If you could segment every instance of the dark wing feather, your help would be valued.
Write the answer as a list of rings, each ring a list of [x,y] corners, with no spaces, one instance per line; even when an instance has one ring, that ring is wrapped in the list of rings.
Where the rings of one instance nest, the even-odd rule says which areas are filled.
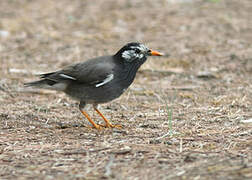
[[[93,84],[103,81],[108,75],[113,73],[113,70],[115,65],[111,56],[104,56],[97,58],[88,60],[88,61],[68,66],[65,68],[61,70],[55,72],[44,74],[43,73],[40,77],[43,79],[48,79],[59,83],[61,82],[72,81],[80,83]]]

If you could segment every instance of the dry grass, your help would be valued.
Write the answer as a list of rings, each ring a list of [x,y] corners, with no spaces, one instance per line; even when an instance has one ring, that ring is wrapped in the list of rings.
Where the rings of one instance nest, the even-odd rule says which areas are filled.
[[[63,0],[59,2],[46,0],[34,1],[25,0],[21,1],[14,0],[10,1],[0,1],[0,143],[0,179],[98,179],[102,178],[117,179],[252,179],[252,124],[245,121],[252,118],[252,66],[251,27],[252,5],[249,0],[237,1],[233,0],[207,1],[202,0],[185,3],[169,3],[172,1],[110,1],[83,1],[79,0],[71,1]],[[123,125],[123,129],[106,129],[99,131],[87,128],[88,123],[79,112],[76,103],[61,93],[37,90],[28,90],[23,88],[23,83],[34,80],[37,73],[55,70],[68,64],[100,55],[113,53],[128,41],[142,41],[150,47],[164,52],[167,56],[159,58],[150,58],[140,71],[134,83],[122,97],[108,104],[102,105],[102,111],[114,123]],[[96,114],[89,111],[90,115],[101,122]],[[167,113],[172,110],[172,115]]]

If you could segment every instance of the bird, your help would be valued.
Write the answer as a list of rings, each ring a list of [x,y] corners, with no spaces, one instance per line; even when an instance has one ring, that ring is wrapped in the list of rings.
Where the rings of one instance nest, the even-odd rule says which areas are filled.
[[[138,70],[146,61],[148,56],[162,56],[163,54],[157,51],[154,51],[150,49],[143,44],[138,42],[130,42],[125,45],[117,52],[113,55],[101,56],[67,66],[60,70],[48,73],[40,74],[40,80],[30,82],[23,84],[27,87],[31,87],[61,91],[79,102],[79,110],[87,119],[91,123],[93,128],[97,129],[108,128],[120,128],[120,125],[113,125],[98,109],[98,105],[111,101],[119,97],[133,82]],[[104,120],[105,124],[103,125],[95,123],[86,112],[85,107],[87,104],[91,104],[100,117]]]

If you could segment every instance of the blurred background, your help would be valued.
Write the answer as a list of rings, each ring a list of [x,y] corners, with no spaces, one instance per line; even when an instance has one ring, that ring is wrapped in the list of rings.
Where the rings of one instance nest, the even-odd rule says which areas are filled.
[[[20,175],[32,178],[38,176],[42,178],[49,177],[67,178],[86,177],[94,178],[113,177],[119,179],[123,176],[133,179],[139,177],[143,179],[184,178],[203,177],[211,179],[232,177],[237,178],[251,178],[251,125],[252,111],[252,4],[251,0],[119,0],[59,0],[0,0],[0,124],[0,178],[14,178]],[[87,124],[86,120],[81,116],[74,101],[60,93],[28,90],[23,88],[23,83],[37,79],[36,74],[53,71],[70,64],[98,56],[113,54],[130,41],[138,41],[145,44],[152,49],[165,53],[165,56],[156,58],[150,57],[137,74],[135,82],[123,96],[112,103],[103,106],[106,116],[114,122],[125,126],[124,130],[112,133],[108,130],[100,133],[85,129],[81,124]],[[105,149],[110,150],[97,150],[88,155],[78,154],[84,149]],[[116,157],[110,158],[112,153],[117,152]],[[172,136],[162,136],[170,131]],[[70,150],[78,153],[69,154]],[[216,167],[212,165],[220,161]],[[108,162],[113,163],[108,168]],[[69,162],[63,159],[70,158]],[[123,148],[122,153],[118,149]]]
[[[144,66],[147,68],[161,69],[176,66],[183,68],[194,69],[196,64],[198,69],[203,70],[210,67],[215,68],[220,68],[225,60],[233,55],[248,58],[249,48],[251,48],[251,23],[250,19],[251,3],[249,0],[243,0],[242,2],[222,0],[160,0],[154,1],[148,0],[144,1],[138,0],[120,1],[99,1],[101,0],[87,1],[77,0],[71,1],[63,0],[59,2],[48,0],[39,1],[25,0],[23,1],[13,0],[0,1],[0,28],[1,75],[6,76],[10,68],[23,69],[31,72],[36,71],[41,72],[50,71],[70,63],[77,61],[81,61],[96,56],[115,53],[118,49],[128,42],[135,41],[143,42],[151,48],[162,51],[168,55],[171,55],[170,59],[164,58],[157,60],[150,61]]]

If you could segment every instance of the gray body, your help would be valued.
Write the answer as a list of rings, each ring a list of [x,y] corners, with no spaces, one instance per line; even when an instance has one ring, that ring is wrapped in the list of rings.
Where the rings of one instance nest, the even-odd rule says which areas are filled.
[[[54,72],[46,74],[41,75],[42,80],[37,81],[25,84],[28,86],[36,86],[40,88],[50,89],[64,92],[73,98],[80,101],[84,104],[96,104],[105,103],[119,97],[126,89],[130,86],[134,79],[137,71],[146,58],[142,58],[144,59],[135,63],[126,62],[119,58],[119,59],[114,56],[103,56],[80,63],[68,66],[61,70]],[[109,79],[108,76],[113,77]],[[105,82],[107,78],[109,81]]]
[[[102,117],[105,122],[105,127],[113,128],[122,126],[112,125],[97,108],[97,105],[101,103],[105,103],[117,98],[130,86],[134,79],[137,71],[143,63],[147,60],[147,56],[161,56],[162,54],[158,52],[150,50],[142,44],[133,42],[127,44],[123,47],[113,56],[104,56],[96,58],[80,63],[68,66],[61,70],[40,75],[41,80],[24,84],[27,86],[32,86],[60,91],[64,92],[75,99],[80,100],[79,108],[82,114],[87,118],[94,128],[99,129],[104,126],[96,124],[83,109],[86,104],[93,104],[94,110]]]
[[[101,103],[105,103],[117,98],[130,86],[134,79],[137,71],[143,63],[147,60],[147,56],[161,56],[162,54],[158,52],[153,51],[146,47],[142,44],[133,42],[127,44],[118,51],[115,55],[109,56],[104,56],[88,60],[84,62],[71,65],[66,67],[61,70],[45,74],[40,75],[41,80],[28,83],[24,84],[27,86],[34,86],[40,88],[52,89],[53,90],[62,91],[80,102],[79,107],[81,111],[85,106],[87,104],[93,104],[97,112],[96,106]]]

